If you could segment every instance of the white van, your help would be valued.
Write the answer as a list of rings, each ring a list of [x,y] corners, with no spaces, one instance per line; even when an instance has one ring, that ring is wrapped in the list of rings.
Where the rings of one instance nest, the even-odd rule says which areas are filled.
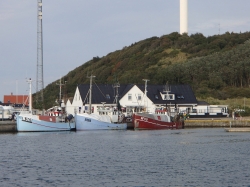
[[[12,119],[12,115],[14,108],[11,106],[4,106],[0,105],[0,120],[11,120]]]

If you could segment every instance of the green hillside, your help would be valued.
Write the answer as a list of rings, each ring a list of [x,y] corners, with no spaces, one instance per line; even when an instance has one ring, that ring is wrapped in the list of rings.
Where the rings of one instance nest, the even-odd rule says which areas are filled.
[[[124,47],[123,49],[112,52],[103,57],[95,57],[87,62],[71,71],[61,79],[68,82],[62,91],[64,97],[68,98],[73,96],[76,88],[77,84],[89,83],[88,75],[92,74],[96,76],[95,83],[113,83],[116,78],[122,83],[143,84],[142,79],[146,78],[150,80],[149,84],[164,84],[167,82],[170,84],[190,84],[195,92],[196,96],[204,100],[209,97],[216,98],[221,100],[229,98],[245,97],[248,98],[250,91],[249,87],[250,83],[250,41],[248,41],[250,37],[250,32],[242,33],[226,33],[222,35],[217,35],[206,37],[200,33],[189,35],[181,35],[176,32],[159,37],[154,37],[143,40]],[[50,107],[58,97],[59,93],[58,84],[59,80],[57,80],[49,85],[44,89],[45,108]]]

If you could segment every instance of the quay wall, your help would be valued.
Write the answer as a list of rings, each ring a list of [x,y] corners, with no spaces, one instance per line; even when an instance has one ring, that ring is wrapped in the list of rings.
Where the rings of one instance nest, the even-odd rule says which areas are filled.
[[[5,132],[17,132],[16,122],[14,121],[0,121],[0,133]]]
[[[184,128],[211,128],[215,127],[228,128],[232,127],[239,128],[246,127],[244,128],[250,127],[250,118],[241,119],[235,120],[231,118],[222,118],[218,119],[188,119],[184,121],[185,125],[184,124]],[[14,121],[0,121],[0,133],[7,132],[17,132],[16,122]],[[132,123],[128,123],[128,129],[133,129],[133,127]]]
[[[222,118],[220,119],[189,119],[185,120],[185,124],[184,128],[194,128],[205,127],[209,128],[214,127],[221,127],[225,128],[234,127],[250,127],[250,119],[243,119],[235,120],[231,118]]]

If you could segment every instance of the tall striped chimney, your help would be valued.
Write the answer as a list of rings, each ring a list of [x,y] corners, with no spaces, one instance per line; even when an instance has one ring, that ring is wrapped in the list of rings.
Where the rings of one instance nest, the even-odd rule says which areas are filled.
[[[187,33],[188,33],[188,0],[180,0],[180,34]]]

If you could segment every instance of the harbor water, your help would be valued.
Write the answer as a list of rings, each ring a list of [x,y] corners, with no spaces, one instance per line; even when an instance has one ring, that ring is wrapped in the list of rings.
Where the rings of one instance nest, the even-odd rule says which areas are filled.
[[[110,187],[115,186],[137,186],[135,187],[151,186],[250,186],[250,133],[237,132],[233,133],[225,132],[224,128],[198,128],[194,129],[141,131],[127,130],[115,131],[117,130],[97,131],[66,132],[20,133],[0,133],[0,187],[10,186],[12,187],[19,186],[77,186],[106,186]]]

